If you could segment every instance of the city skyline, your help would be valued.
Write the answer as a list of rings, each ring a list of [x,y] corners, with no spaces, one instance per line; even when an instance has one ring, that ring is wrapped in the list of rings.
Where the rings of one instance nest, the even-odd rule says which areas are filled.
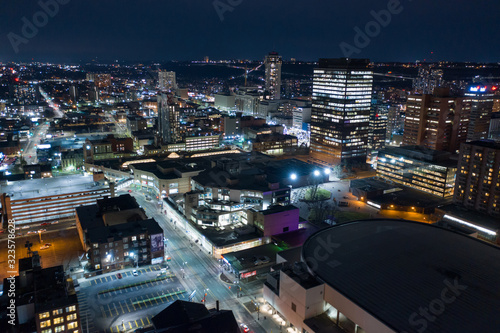
[[[491,42],[499,25],[494,15],[500,4],[483,1],[473,2],[459,1],[453,9],[445,1],[425,2],[391,1],[374,4],[363,1],[352,3],[324,3],[314,2],[307,6],[277,1],[260,5],[254,2],[218,0],[201,4],[189,0],[172,6],[163,2],[146,6],[141,3],[109,1],[105,3],[82,3],[66,0],[46,0],[39,3],[23,1],[3,5],[9,14],[0,24],[0,61],[27,61],[33,59],[40,61],[63,62],[85,61],[90,59],[140,61],[190,60],[208,58],[260,59],[271,50],[277,51],[286,59],[294,58],[309,61],[322,57],[335,58],[346,56],[371,59],[375,61],[461,61],[498,62],[494,55],[499,53],[500,47]],[[254,36],[261,36],[257,42],[252,42]],[[477,22],[481,22],[481,26],[489,29],[479,29]]]

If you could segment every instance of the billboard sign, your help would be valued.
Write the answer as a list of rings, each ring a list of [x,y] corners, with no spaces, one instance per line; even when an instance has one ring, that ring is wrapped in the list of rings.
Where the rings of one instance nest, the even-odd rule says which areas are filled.
[[[156,235],[151,235],[151,252],[154,252],[163,251],[164,247],[163,240],[163,234],[154,234]]]

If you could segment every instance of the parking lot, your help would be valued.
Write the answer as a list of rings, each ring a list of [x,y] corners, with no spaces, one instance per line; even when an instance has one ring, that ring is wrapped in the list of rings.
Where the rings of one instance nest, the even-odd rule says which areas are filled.
[[[136,269],[127,269],[80,281],[81,290],[78,295],[86,315],[82,317],[82,325],[85,331],[87,325],[90,330],[102,332],[122,332],[149,325],[153,316],[173,302],[180,299],[184,300],[188,298],[190,291],[186,290],[170,269],[163,269],[159,264]],[[119,273],[122,278],[117,278]],[[137,275],[132,274],[136,270]]]

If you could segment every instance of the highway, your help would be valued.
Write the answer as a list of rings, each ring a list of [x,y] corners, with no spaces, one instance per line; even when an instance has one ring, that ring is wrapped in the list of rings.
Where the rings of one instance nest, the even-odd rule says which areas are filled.
[[[219,277],[222,269],[218,262],[205,251],[207,250],[201,250],[199,246],[189,241],[186,235],[178,228],[168,222],[165,216],[161,213],[157,202],[153,201],[146,201],[144,195],[137,193],[132,193],[138,202],[145,210],[148,217],[156,220],[163,229],[165,236],[168,240],[166,246],[166,255],[172,257],[171,268],[180,279],[180,281],[189,293],[196,289],[196,294],[193,301],[199,302],[203,296],[203,291],[207,289],[206,304],[208,308],[214,308],[216,299],[220,301],[220,309],[232,310],[239,324],[244,323],[255,333],[266,332],[254,318],[249,311],[240,301],[243,298],[237,298],[237,288],[228,289],[230,286],[221,281]],[[262,296],[262,290],[258,289],[252,297],[258,297]]]

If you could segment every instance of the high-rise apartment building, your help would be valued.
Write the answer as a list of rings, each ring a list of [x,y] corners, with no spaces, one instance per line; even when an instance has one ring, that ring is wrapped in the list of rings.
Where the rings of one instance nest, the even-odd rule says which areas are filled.
[[[436,88],[433,94],[415,95],[410,95],[407,100],[406,115],[405,120],[403,142],[404,145],[421,145],[430,149],[454,152],[458,150],[461,143],[466,141],[469,122],[469,113],[468,109],[464,104],[464,97],[450,97],[449,88]]]
[[[329,164],[337,164],[350,165],[366,162],[369,121],[371,105],[373,78],[373,72],[369,67],[369,59],[356,59],[342,58],[340,59],[320,59],[318,68],[314,69],[311,123],[311,157]]]
[[[402,134],[404,129],[405,114],[406,106],[405,104],[395,104],[391,103],[388,108],[387,115],[386,138],[387,141],[391,141],[394,134]]]
[[[171,91],[177,89],[176,74],[175,72],[171,71],[164,71],[160,70],[158,73],[158,88],[162,91]]]
[[[264,62],[265,64],[265,71],[266,89],[270,94],[270,99],[280,99],[281,93],[281,75],[282,57],[276,52],[270,52],[265,58]]]
[[[377,151],[385,147],[388,118],[388,112],[391,105],[384,100],[384,91],[378,91],[374,96],[370,113],[369,125],[368,140],[368,149],[372,151]]]
[[[432,66],[424,65],[419,68],[418,73],[418,77],[414,80],[413,85],[413,89],[415,93],[424,94],[432,94],[435,88],[442,86],[443,82],[443,70],[439,69],[432,68]]]
[[[495,93],[498,89],[498,86],[474,85],[466,89],[464,102],[469,110],[470,118],[469,126],[467,136],[467,141],[474,141],[486,139],[488,138],[490,122],[493,111]]]
[[[461,145],[454,198],[454,202],[474,210],[488,214],[494,217],[500,217],[500,143],[492,141],[483,140],[465,143]]]
[[[180,128],[180,115],[179,108],[177,104],[175,99],[172,94],[162,93],[158,95],[158,117],[159,135],[163,144],[176,143],[181,141]]]

